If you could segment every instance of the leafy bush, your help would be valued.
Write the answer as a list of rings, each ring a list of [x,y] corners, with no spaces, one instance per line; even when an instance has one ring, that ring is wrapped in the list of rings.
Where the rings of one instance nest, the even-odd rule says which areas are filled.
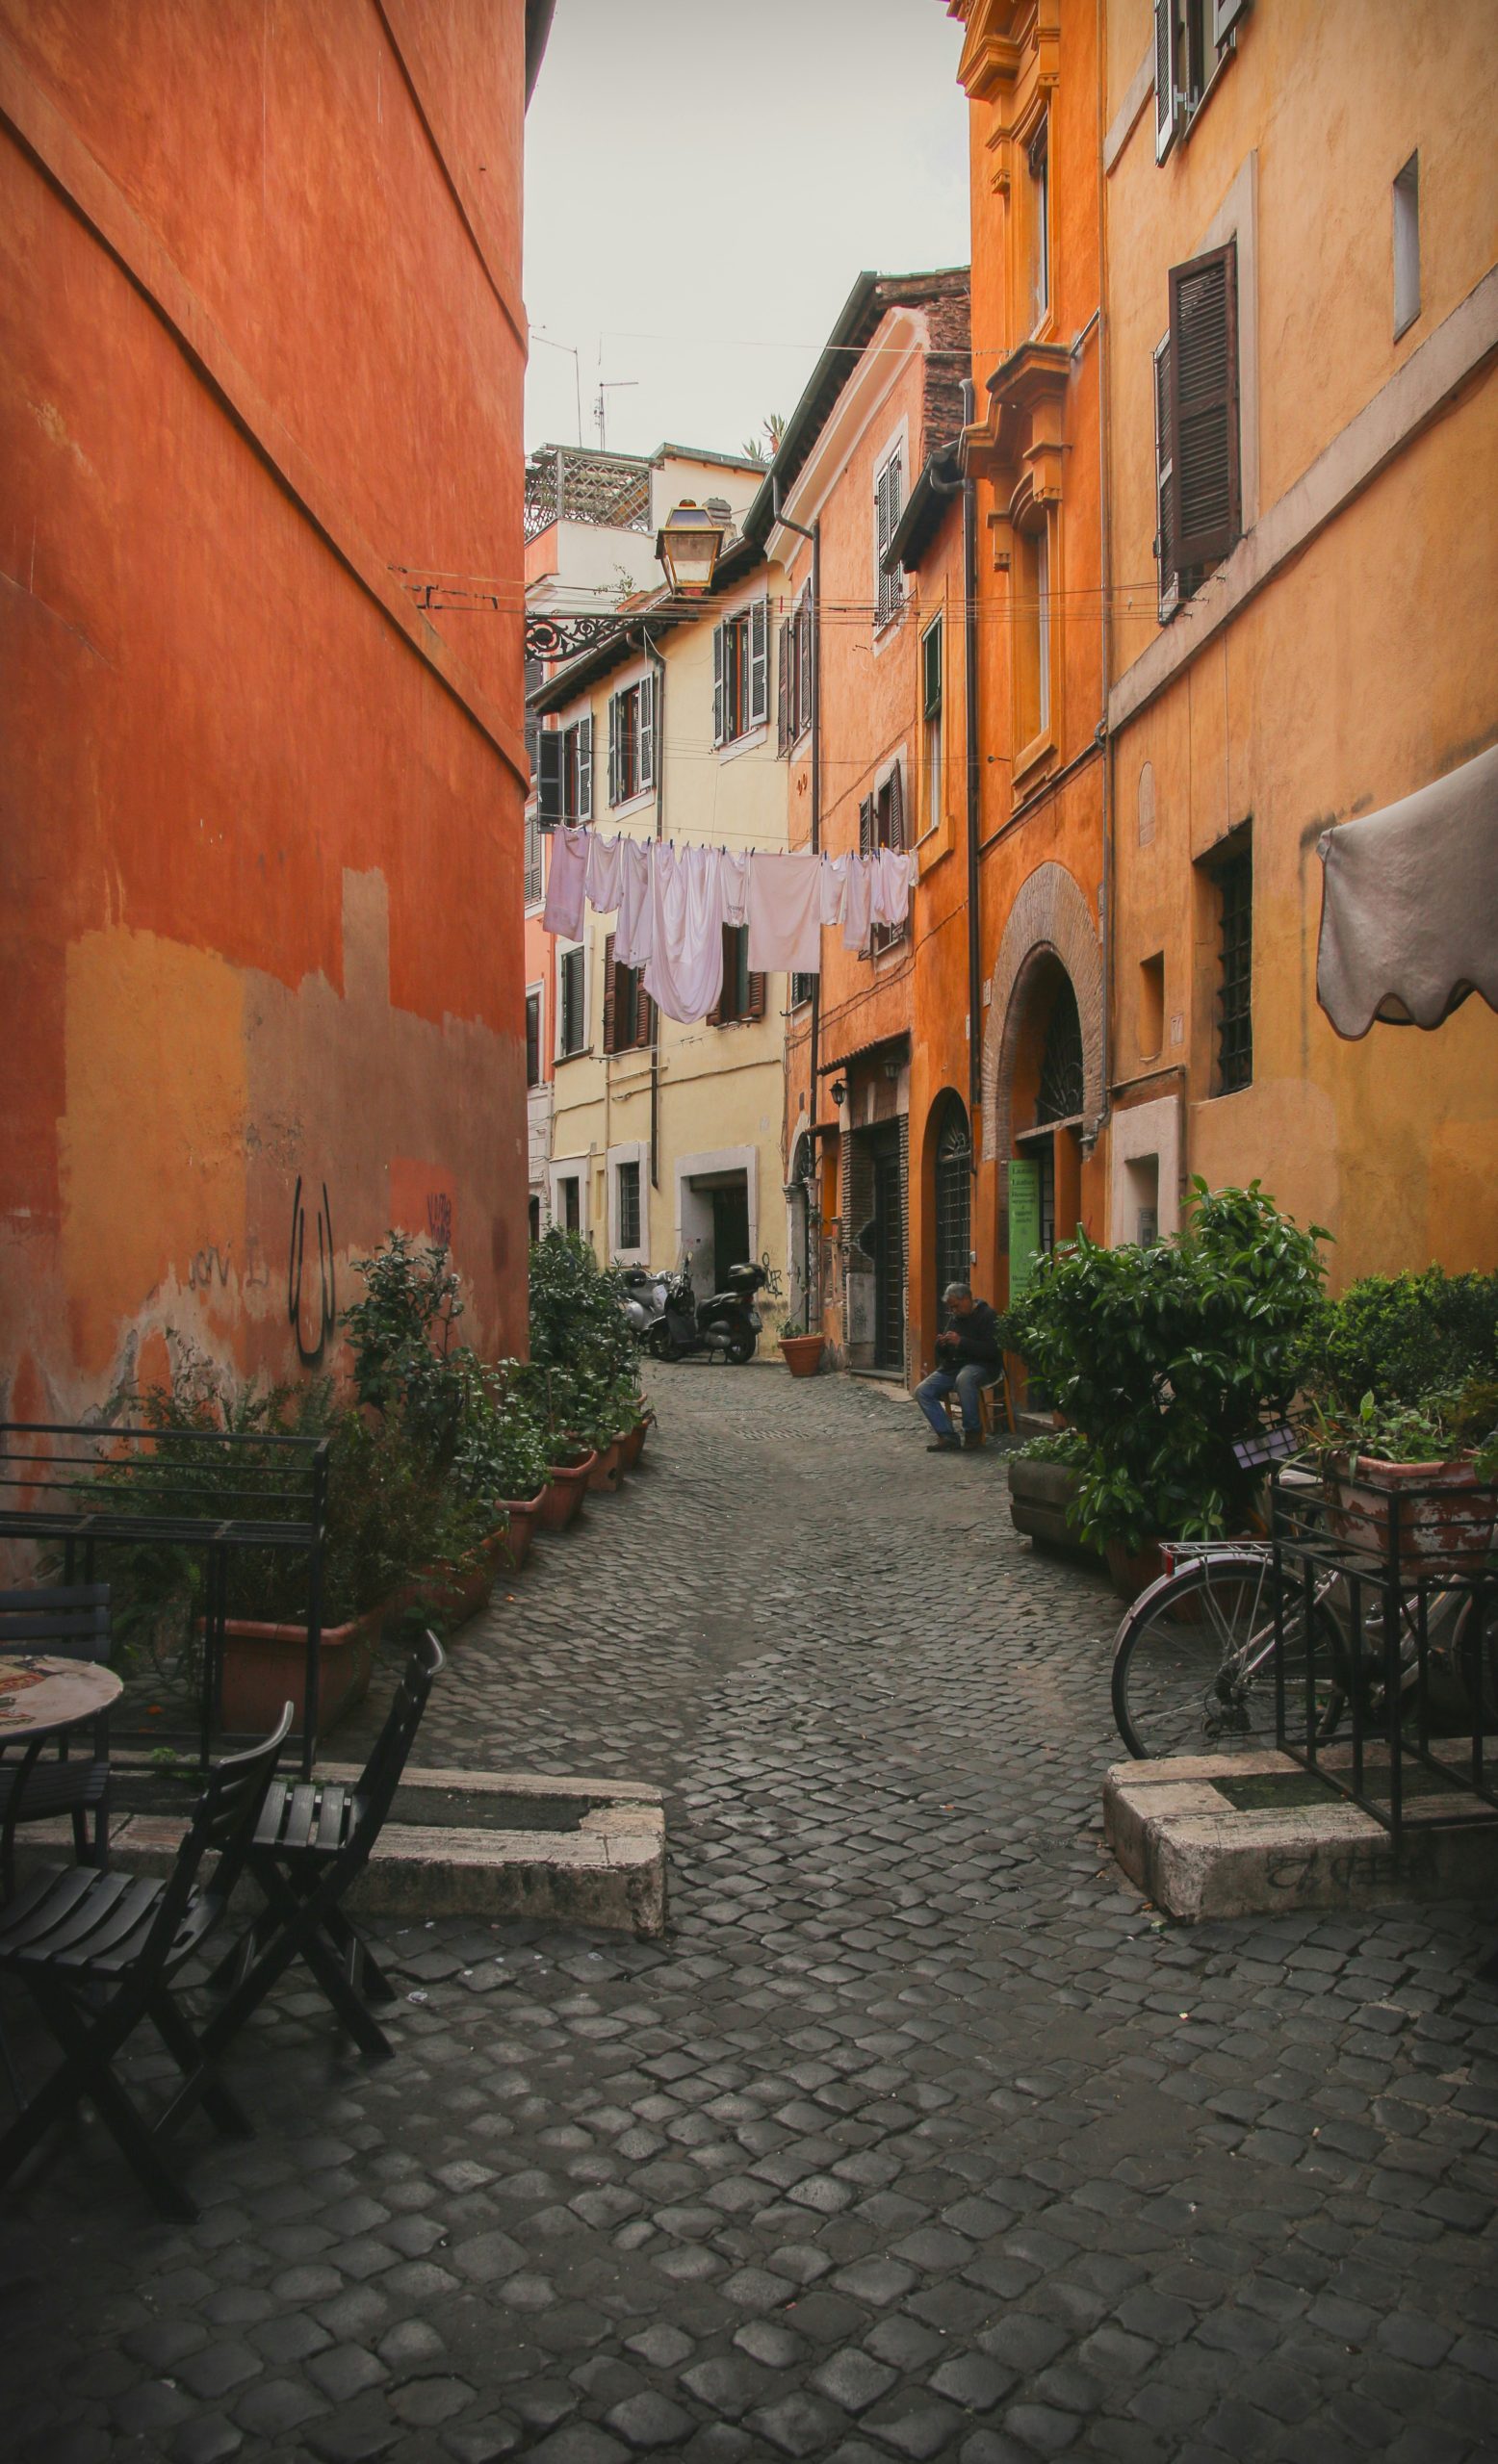
[[[524,1386],[543,1424],[553,1459],[571,1438],[592,1447],[605,1446],[640,1417],[637,1354],[624,1313],[624,1284],[618,1270],[599,1268],[591,1247],[578,1236],[554,1228],[530,1250],[529,1371]]]
[[[1177,1239],[1152,1247],[1103,1248],[1084,1234],[1045,1260],[1010,1321],[1020,1353],[1086,1441],[1072,1520],[1089,1544],[1135,1549],[1150,1536],[1207,1538],[1235,1527],[1252,1485],[1233,1461],[1232,1444],[1258,1428],[1266,1409],[1284,1410],[1298,1385],[1323,1319],[1321,1228],[1300,1229],[1257,1185],[1211,1192],[1198,1179]]]
[[[1068,1426],[1035,1435],[1009,1451],[1009,1459],[1058,1463],[1072,1468],[1080,1468],[1088,1454],[1087,1441],[1079,1429]]]
[[[1326,1387],[1342,1406],[1356,1409],[1365,1394],[1379,1403],[1416,1405],[1433,1394],[1458,1390],[1473,1375],[1498,1377],[1498,1273],[1450,1275],[1433,1265],[1422,1272],[1360,1278],[1329,1310],[1317,1365]]]

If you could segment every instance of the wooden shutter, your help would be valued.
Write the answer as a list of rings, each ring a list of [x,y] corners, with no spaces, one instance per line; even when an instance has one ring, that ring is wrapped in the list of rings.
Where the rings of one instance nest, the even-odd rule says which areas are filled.
[[[797,615],[798,654],[799,662],[799,689],[796,732],[798,735],[810,726],[812,721],[813,640],[813,611],[809,591],[803,593]]]
[[[892,849],[903,850],[905,846],[902,766],[897,763],[888,782],[889,803],[889,835],[886,843]]]
[[[1178,570],[1217,563],[1227,554],[1240,534],[1240,504],[1235,242],[1170,270],[1169,372],[1172,448],[1171,502],[1174,551]]]
[[[540,1081],[540,997],[538,993],[528,993],[526,1001],[527,1063],[527,1088],[534,1088]]]
[[[749,613],[749,698],[748,726],[752,728],[766,724],[768,716],[768,599],[762,596],[753,601]]]
[[[540,828],[548,831],[557,828],[564,818],[563,800],[564,736],[559,732],[548,731],[541,734],[538,744],[537,780],[537,816]]]
[[[786,618],[778,629],[777,729],[778,754],[783,757],[788,752],[792,734],[789,703],[789,693],[794,661],[793,633],[793,619]]]
[[[1211,38],[1215,46],[1221,46],[1237,24],[1248,13],[1253,0],[1211,0]]]
[[[721,746],[725,740],[725,627],[721,624],[714,628],[712,638],[713,685],[712,723],[712,739],[714,746]]]
[[[1172,495],[1174,454],[1170,376],[1171,353],[1168,334],[1154,352],[1155,444],[1156,461],[1157,530],[1154,544],[1158,567],[1159,613],[1161,623],[1174,613],[1179,599],[1179,571],[1175,550],[1175,519]]]
[[[867,855],[873,852],[876,845],[873,798],[862,800],[859,809],[859,850],[861,855]]]
[[[656,782],[655,706],[657,677],[651,671],[642,680],[638,688],[638,784],[641,789],[654,788]]]
[[[723,1025],[729,1014],[728,1007],[733,961],[731,937],[735,928],[723,924],[721,928],[723,963],[722,985],[719,997],[708,1014],[707,1023],[715,1027]]]
[[[1165,161],[1177,136],[1176,90],[1178,80],[1178,37],[1176,21],[1177,0],[1153,0],[1154,21],[1155,90],[1155,147],[1157,163]]]
[[[759,1020],[763,1018],[765,1012],[766,976],[763,972],[750,971],[748,978],[747,1000],[744,1015],[750,1020]]]
[[[620,802],[619,783],[619,772],[620,695],[610,695],[608,706],[607,787],[609,807],[615,806]]]
[[[642,979],[637,976],[635,995],[635,1048],[648,1048],[653,1044],[655,1037],[655,1006],[651,997],[644,989]]]
[[[591,821],[593,814],[593,720],[591,714],[578,724],[578,755],[579,808],[577,817],[578,821]]]
[[[613,958],[615,936],[610,934],[606,937],[604,960],[603,1050],[607,1055],[615,1051],[616,973]]]

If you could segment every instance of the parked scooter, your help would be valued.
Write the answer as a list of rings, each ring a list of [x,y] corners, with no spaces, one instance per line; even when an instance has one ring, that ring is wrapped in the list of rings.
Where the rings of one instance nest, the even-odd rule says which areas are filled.
[[[624,1288],[624,1315],[635,1341],[643,1347],[650,1348],[653,1331],[664,1322],[669,1277],[648,1268],[629,1267],[622,1270]]]
[[[744,1264],[729,1269],[725,1289],[697,1303],[688,1265],[665,1281],[665,1309],[661,1321],[650,1328],[646,1341],[655,1356],[670,1361],[695,1353],[721,1354],[732,1364],[744,1364],[754,1357],[762,1322],[753,1303],[755,1296],[771,1281],[768,1270],[763,1265]]]

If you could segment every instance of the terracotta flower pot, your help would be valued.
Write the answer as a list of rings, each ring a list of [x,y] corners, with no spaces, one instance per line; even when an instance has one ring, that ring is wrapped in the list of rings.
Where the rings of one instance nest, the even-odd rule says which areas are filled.
[[[825,1348],[825,1336],[819,1332],[779,1337],[779,1344],[791,1376],[803,1378],[815,1375],[819,1370]]]
[[[644,1446],[646,1433],[646,1424],[642,1421],[622,1435],[619,1441],[621,1469],[625,1472],[632,1471],[638,1460]]]
[[[1330,1514],[1334,1536],[1356,1551],[1387,1563],[1393,1546],[1399,1565],[1412,1577],[1480,1573],[1491,1543],[1498,1502],[1498,1485],[1479,1481],[1470,1455],[1437,1463],[1396,1464],[1359,1455],[1355,1462],[1345,1455],[1337,1458],[1332,1471],[1337,1502]]]
[[[622,1483],[621,1441],[615,1438],[605,1448],[596,1452],[587,1485],[592,1492],[616,1492]]]
[[[500,1501],[508,1521],[508,1549],[511,1570],[518,1571],[527,1558],[535,1528],[544,1489],[529,1500]]]
[[[221,1722],[226,1732],[263,1734],[273,1729],[288,1698],[294,1705],[294,1727],[304,1723],[307,1634],[304,1624],[275,1624],[231,1618],[225,1627],[221,1689]],[[367,1691],[378,1636],[387,1608],[381,1605],[345,1624],[322,1630],[320,1656],[317,1731],[320,1737],[328,1733],[344,1714],[357,1706]]]
[[[1109,1541],[1105,1548],[1107,1563],[1116,1590],[1123,1599],[1132,1601],[1164,1572],[1164,1562],[1159,1542],[1149,1539],[1135,1552],[1126,1552],[1119,1542]]]
[[[558,1530],[567,1527],[581,1511],[595,1458],[590,1450],[580,1462],[553,1465],[548,1486],[542,1493],[537,1517],[538,1527],[544,1530]]]

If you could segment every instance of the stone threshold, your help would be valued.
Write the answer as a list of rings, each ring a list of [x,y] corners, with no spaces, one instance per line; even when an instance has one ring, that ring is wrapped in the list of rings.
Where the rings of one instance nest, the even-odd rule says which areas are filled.
[[[647,1784],[546,1775],[475,1772],[447,1768],[406,1769],[396,1808],[423,1813],[422,1797],[449,1819],[387,1821],[368,1866],[349,1892],[349,1909],[384,1916],[517,1918],[659,1938],[666,1928],[665,1827],[662,1792]],[[186,1823],[174,1814],[122,1814],[111,1829],[111,1861],[124,1871],[165,1874],[173,1861]],[[48,1861],[60,1848],[71,1854],[71,1827],[65,1822],[30,1825],[17,1840],[18,1870]],[[360,1777],[359,1766],[330,1763],[318,1766],[315,1782],[352,1784]]]
[[[1498,1819],[1467,1791],[1406,1797],[1402,1850],[1397,1858],[1384,1826],[1330,1787],[1320,1788],[1294,1758],[1271,1748],[1260,1753],[1129,1761],[1110,1768],[1103,1788],[1104,1837],[1122,1868],[1162,1913],[1190,1922],[1312,1909],[1374,1908],[1403,1901],[1498,1898]],[[1464,1800],[1472,1814],[1458,1827],[1435,1825]],[[1235,1805],[1227,1789],[1252,1796],[1253,1781],[1263,1782],[1257,1804]]]

